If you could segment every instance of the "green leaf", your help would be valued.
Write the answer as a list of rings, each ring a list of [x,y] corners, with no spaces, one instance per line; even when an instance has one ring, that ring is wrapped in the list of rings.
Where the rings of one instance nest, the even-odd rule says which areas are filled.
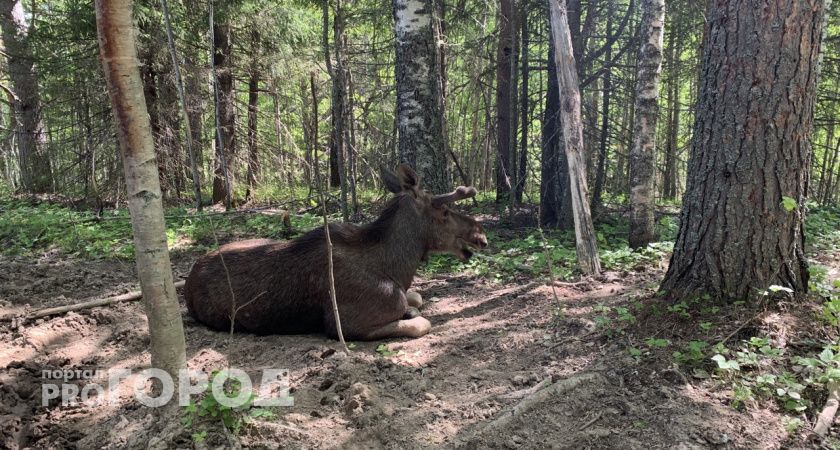
[[[790,212],[796,209],[798,205],[797,204],[796,200],[790,197],[784,196],[782,198],[781,206],[788,212]]]

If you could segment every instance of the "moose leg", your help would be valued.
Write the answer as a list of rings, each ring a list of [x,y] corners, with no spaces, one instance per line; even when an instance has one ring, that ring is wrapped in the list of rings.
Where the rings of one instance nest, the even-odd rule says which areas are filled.
[[[423,304],[422,297],[416,291],[406,292],[406,299],[409,307],[419,308]]]
[[[420,316],[407,320],[399,320],[386,324],[367,333],[364,337],[365,340],[375,340],[387,338],[406,337],[417,338],[426,334],[430,331],[432,324],[426,319]]]

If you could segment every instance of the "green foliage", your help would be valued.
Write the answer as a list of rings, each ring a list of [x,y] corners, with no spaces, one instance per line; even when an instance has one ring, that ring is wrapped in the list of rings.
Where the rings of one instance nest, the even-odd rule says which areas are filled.
[[[782,198],[781,205],[786,211],[790,212],[796,209],[798,205],[795,199],[791,198],[792,197],[783,196]]]
[[[234,434],[239,434],[243,425],[259,418],[269,420],[273,419],[277,416],[272,411],[262,408],[253,408],[253,402],[257,395],[251,392],[244,404],[234,407],[224,405],[214,394],[212,387],[213,381],[219,376],[224,376],[222,372],[215,370],[211,373],[211,378],[201,400],[197,403],[191,401],[188,405],[183,407],[183,413],[181,419],[183,425],[187,428],[191,428],[199,417],[214,420],[220,420],[225,427]],[[231,378],[226,378],[222,395],[231,398],[236,398],[241,393],[241,385],[238,380]],[[195,442],[202,442],[206,436],[206,430],[199,432],[193,433],[192,437]]]
[[[546,238],[544,243],[538,232],[533,232],[518,236],[504,235],[487,231],[489,248],[465,263],[445,255],[432,255],[428,263],[422,270],[427,273],[439,273],[443,272],[468,273],[493,279],[498,282],[507,282],[518,276],[543,277],[548,276],[548,266],[552,266],[554,279],[570,279],[576,272],[577,262],[573,232],[565,231],[557,232],[545,231]],[[648,247],[634,251],[627,246],[627,225],[622,222],[617,225],[606,223],[599,224],[596,231],[602,268],[609,271],[635,270],[659,264],[664,257],[672,250],[673,244],[669,242],[652,243]]]
[[[42,203],[34,206],[26,202],[0,198],[0,238],[1,252],[12,255],[41,253],[56,250],[65,255],[91,259],[112,258],[131,259],[134,255],[130,218],[126,210],[118,210],[107,213],[102,220],[96,220],[92,214],[80,212],[54,204]],[[171,218],[166,220],[168,245],[172,248],[181,242],[194,243],[198,248],[214,246],[213,229],[222,240],[256,237],[283,239],[286,232],[280,215],[244,214],[210,216],[206,213],[190,214],[183,208],[172,208],[166,211]],[[290,217],[294,232],[291,237],[297,236],[320,224],[320,217],[309,213]]]

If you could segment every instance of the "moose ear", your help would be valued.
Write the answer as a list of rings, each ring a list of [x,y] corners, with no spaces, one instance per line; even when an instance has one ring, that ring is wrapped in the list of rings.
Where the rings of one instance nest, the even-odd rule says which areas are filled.
[[[397,168],[397,175],[399,178],[401,186],[403,190],[415,190],[419,189],[419,178],[415,171],[407,164],[400,164]]]
[[[380,168],[381,176],[386,188],[392,193],[397,194],[402,191],[402,187],[399,178],[391,171],[382,165]]]

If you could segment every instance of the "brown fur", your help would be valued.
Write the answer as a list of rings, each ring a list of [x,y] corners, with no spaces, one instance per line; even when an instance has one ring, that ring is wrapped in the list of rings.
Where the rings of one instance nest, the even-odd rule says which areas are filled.
[[[450,209],[419,188],[416,174],[406,166],[399,166],[399,178],[389,173],[384,174],[386,183],[397,195],[391,199],[378,219],[368,225],[330,224],[336,292],[343,332],[346,338],[359,340],[398,336],[414,336],[428,332],[411,327],[425,320],[403,320],[407,312],[406,293],[420,264],[430,252],[449,252],[465,260],[471,255],[466,246],[483,247],[487,242],[480,225],[473,219]],[[196,262],[186,282],[185,295],[188,310],[195,319],[217,330],[230,330],[232,312],[236,304],[235,329],[260,334],[289,334],[323,332],[334,338],[337,334],[329,295],[326,244],[323,228],[317,228],[292,241],[279,242],[262,239],[231,243],[205,255]]]

